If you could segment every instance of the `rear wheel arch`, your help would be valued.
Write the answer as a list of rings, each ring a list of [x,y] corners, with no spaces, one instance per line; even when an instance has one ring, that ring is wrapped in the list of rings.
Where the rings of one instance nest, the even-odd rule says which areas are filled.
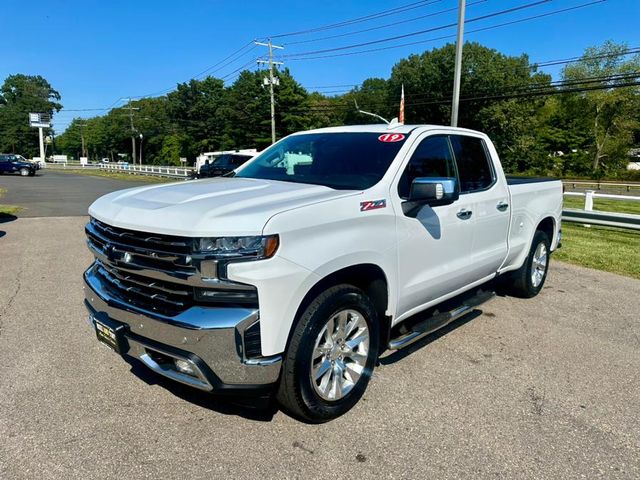
[[[534,231],[534,236],[536,231],[540,231],[544,232],[547,236],[549,240],[551,246],[553,246],[555,237],[556,226],[556,222],[555,218],[549,216],[540,221]]]

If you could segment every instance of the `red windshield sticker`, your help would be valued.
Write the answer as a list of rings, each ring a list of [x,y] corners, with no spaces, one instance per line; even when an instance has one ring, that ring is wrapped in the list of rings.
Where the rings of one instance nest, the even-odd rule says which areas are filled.
[[[386,199],[379,199],[381,200],[367,201],[360,202],[360,210],[361,212],[378,209],[385,208],[386,208]]]
[[[389,133],[387,134],[379,135],[378,140],[382,142],[389,143],[397,142],[401,141],[405,139],[405,134],[395,133],[393,134]]]

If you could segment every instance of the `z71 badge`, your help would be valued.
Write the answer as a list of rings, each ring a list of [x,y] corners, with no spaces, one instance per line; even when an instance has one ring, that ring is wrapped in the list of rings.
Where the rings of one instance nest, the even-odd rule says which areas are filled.
[[[360,210],[361,212],[378,209],[385,208],[386,208],[386,199],[379,199],[381,200],[367,201],[360,202]]]

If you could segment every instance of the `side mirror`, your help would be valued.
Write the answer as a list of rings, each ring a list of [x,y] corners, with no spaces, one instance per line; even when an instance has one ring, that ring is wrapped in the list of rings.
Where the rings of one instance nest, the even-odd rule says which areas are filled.
[[[450,204],[459,199],[459,191],[457,179],[452,177],[429,178],[425,177],[414,178],[411,187],[409,197],[403,204],[403,208],[405,215],[412,216],[417,213],[420,207],[424,205],[437,206]]]
[[[412,183],[410,191],[409,201],[432,205],[444,205],[452,203],[459,198],[459,193],[456,178],[448,177],[442,178],[415,178]]]

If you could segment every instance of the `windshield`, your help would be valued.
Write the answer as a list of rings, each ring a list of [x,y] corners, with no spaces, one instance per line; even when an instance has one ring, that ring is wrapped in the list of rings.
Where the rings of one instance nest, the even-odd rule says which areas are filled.
[[[237,177],[275,180],[322,185],[336,189],[364,190],[376,184],[382,178],[405,141],[405,137],[400,135],[401,141],[388,142],[380,139],[389,135],[377,133],[318,133],[296,135],[289,137],[267,149],[237,173]]]
[[[225,168],[230,168],[232,169],[242,164],[251,158],[251,156],[232,154],[223,154],[215,159],[212,164],[216,167]]]

